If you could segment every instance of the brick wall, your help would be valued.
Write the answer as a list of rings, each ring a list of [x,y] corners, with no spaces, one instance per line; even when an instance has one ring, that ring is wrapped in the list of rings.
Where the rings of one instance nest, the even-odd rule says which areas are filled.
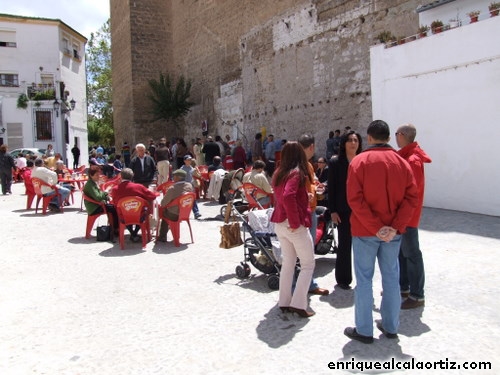
[[[180,0],[151,0],[124,4],[119,0],[111,0],[111,21],[113,56],[113,99],[117,146],[126,138],[130,143],[145,142],[148,137],[183,136],[188,140],[201,135],[200,122],[208,119],[210,134],[228,134],[249,140],[263,127],[278,138],[296,139],[305,130],[316,135],[318,155],[325,153],[325,141],[329,131],[349,125],[363,133],[371,118],[369,47],[376,43],[376,37],[381,31],[389,30],[396,35],[416,34],[418,19],[415,10],[420,1],[414,0],[370,1],[292,0],[270,1],[211,0],[186,1]],[[183,74],[192,80],[191,100],[196,103],[178,131],[164,121],[151,122],[147,79],[158,77],[159,72],[170,73],[176,77]]]

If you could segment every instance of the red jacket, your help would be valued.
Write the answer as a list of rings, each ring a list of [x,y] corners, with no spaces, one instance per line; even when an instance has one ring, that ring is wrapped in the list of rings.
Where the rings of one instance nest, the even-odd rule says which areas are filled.
[[[424,163],[431,163],[432,161],[430,157],[420,147],[417,142],[409,144],[398,151],[398,154],[408,162],[412,170],[416,183],[418,194],[418,204],[408,224],[409,227],[418,228],[424,199],[425,182],[424,167]]]
[[[274,210],[270,220],[276,223],[280,223],[288,219],[290,228],[296,229],[302,225],[306,227],[311,227],[311,211],[309,207],[308,194],[305,184],[300,187],[300,176],[298,171],[291,171],[287,179],[278,186],[273,186],[275,199],[274,204]]]
[[[120,199],[124,197],[133,196],[138,196],[145,199],[149,202],[151,202],[156,199],[156,194],[148,189],[144,186],[140,184],[125,180],[116,186],[111,190],[110,194],[112,198],[115,203]]]
[[[418,203],[418,196],[414,178],[410,167],[406,161],[400,157],[394,149],[387,145],[371,147],[358,155],[350,162],[347,183],[347,199],[352,210],[351,219],[351,231],[353,236],[375,236],[381,227],[390,226],[396,229],[399,233],[403,233]]]

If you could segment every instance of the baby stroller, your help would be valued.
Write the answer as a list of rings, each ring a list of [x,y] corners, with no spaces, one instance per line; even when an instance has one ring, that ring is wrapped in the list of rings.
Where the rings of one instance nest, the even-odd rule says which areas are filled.
[[[236,208],[234,211],[235,215],[242,219],[244,232],[244,260],[236,268],[236,274],[238,278],[245,279],[249,277],[251,273],[249,262],[257,269],[268,276],[267,281],[268,287],[273,290],[279,290],[279,276],[281,265],[281,250],[276,236],[274,233],[274,226],[270,219],[273,209],[272,208],[264,210],[254,210],[248,212],[248,223],[242,214]],[[247,232],[251,237],[245,238]]]
[[[223,205],[220,210],[220,214],[224,217],[227,207],[227,202],[232,201],[233,208],[237,210],[240,214],[248,210],[248,205],[246,201],[244,201],[244,194],[241,188],[243,184],[242,182],[245,171],[241,168],[227,173],[224,177],[222,185],[220,194],[219,203]]]
[[[336,226],[331,220],[331,216],[329,211],[326,207],[320,206],[316,206],[316,214],[318,218],[318,222],[316,231],[315,254],[320,255],[333,254],[337,252],[338,248],[334,230]]]

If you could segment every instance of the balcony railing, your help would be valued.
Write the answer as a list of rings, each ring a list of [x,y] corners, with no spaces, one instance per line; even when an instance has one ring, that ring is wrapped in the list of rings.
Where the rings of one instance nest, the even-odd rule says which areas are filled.
[[[27,87],[27,95],[30,100],[55,100],[56,97],[55,94],[54,84],[33,84]]]

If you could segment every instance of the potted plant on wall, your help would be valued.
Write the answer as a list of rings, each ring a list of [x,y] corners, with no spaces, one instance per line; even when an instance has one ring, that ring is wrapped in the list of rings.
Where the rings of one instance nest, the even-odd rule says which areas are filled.
[[[429,29],[429,26],[425,25],[423,25],[419,27],[418,31],[419,33],[419,37],[422,38],[427,36],[427,33]]]
[[[28,98],[26,94],[22,93],[23,94],[20,94],[17,100],[17,108],[24,109],[26,109],[27,108],[29,99]]]
[[[474,23],[478,21],[478,19],[480,12],[479,10],[476,10],[472,11],[467,14],[470,18],[470,23]]]
[[[442,21],[440,20],[436,20],[431,23],[431,29],[433,34],[435,34],[440,33],[443,29],[443,25],[444,25]]]
[[[493,2],[487,7],[489,8],[490,16],[491,17],[498,16],[498,15],[500,11],[500,2]]]

